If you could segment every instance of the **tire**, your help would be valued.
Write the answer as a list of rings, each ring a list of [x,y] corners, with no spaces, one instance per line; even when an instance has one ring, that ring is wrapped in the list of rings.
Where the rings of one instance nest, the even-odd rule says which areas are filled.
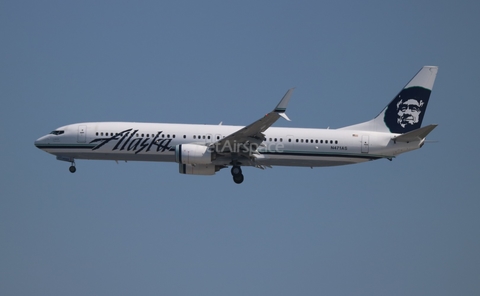
[[[231,172],[232,176],[236,176],[237,175],[242,174],[242,171],[240,166],[233,166],[231,170]]]
[[[244,177],[243,174],[236,174],[238,175],[234,175],[233,179],[236,184],[240,184],[244,181]]]

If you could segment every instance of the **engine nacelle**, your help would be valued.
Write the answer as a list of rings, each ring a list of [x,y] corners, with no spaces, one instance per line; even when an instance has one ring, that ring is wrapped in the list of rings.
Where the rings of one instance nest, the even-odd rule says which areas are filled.
[[[208,147],[206,146],[194,144],[182,144],[176,146],[175,150],[176,162],[183,164],[211,164],[212,160],[212,154]]]
[[[179,173],[183,174],[204,175],[214,175],[216,170],[214,164],[199,164],[195,165],[187,164],[181,164],[180,162],[179,167]]]

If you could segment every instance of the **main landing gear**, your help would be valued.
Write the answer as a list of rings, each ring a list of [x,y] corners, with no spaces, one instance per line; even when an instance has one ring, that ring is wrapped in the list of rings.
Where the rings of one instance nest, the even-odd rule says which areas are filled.
[[[73,160],[71,163],[71,167],[70,165],[69,170],[71,173],[75,173],[76,171],[75,163]]]
[[[231,173],[233,177],[233,179],[236,184],[240,184],[244,181],[244,177],[242,173],[241,167],[237,165],[234,165],[231,170]]]

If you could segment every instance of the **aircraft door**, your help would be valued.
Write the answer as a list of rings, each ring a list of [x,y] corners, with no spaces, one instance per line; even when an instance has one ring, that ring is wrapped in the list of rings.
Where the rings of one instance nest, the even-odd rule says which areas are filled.
[[[368,153],[369,151],[369,136],[367,135],[362,135],[362,141],[361,152],[364,153]]]
[[[86,133],[87,129],[86,125],[79,125],[78,127],[77,142],[80,143],[85,143],[86,141]]]

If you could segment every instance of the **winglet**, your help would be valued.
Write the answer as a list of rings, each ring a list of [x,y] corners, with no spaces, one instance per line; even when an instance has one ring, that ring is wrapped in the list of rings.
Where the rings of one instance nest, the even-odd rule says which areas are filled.
[[[282,117],[287,120],[290,121],[290,120],[286,114],[285,115],[286,108],[288,104],[294,89],[296,88],[292,88],[288,90],[279,103],[273,111],[276,113],[277,113]]]
[[[291,121],[286,114],[287,113],[281,112],[283,113],[278,113],[279,115],[288,121]]]
[[[286,110],[286,108],[293,92],[294,88],[292,88],[288,90],[274,110],[274,112],[280,113],[284,113]]]

